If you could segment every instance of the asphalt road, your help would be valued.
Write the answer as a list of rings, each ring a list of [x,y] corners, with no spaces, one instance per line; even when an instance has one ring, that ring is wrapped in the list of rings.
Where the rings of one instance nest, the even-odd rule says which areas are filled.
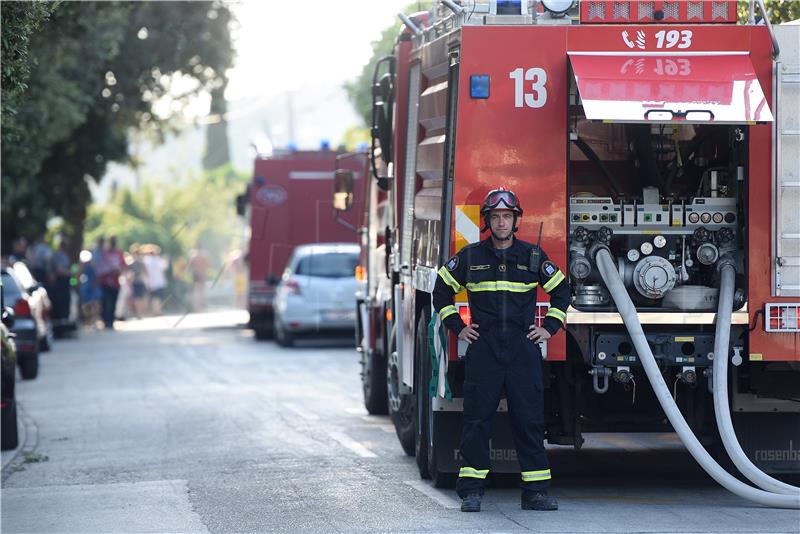
[[[519,491],[511,485],[489,488],[481,514],[461,514],[453,490],[437,490],[419,479],[413,458],[403,455],[388,417],[368,416],[362,406],[356,354],[353,348],[321,340],[306,340],[298,348],[282,349],[270,342],[255,342],[250,331],[237,327],[246,317],[239,311],[174,318],[131,322],[114,332],[84,332],[79,339],[59,342],[53,352],[42,355],[40,377],[17,385],[25,436],[19,450],[3,454],[2,491],[2,532],[360,532],[387,531],[424,532],[504,532],[530,530],[541,532],[800,532],[800,512],[764,509],[729,494],[707,478],[671,435],[594,435],[581,452],[562,448],[551,451],[555,485],[550,492],[560,500],[559,512],[530,512],[519,509]]]

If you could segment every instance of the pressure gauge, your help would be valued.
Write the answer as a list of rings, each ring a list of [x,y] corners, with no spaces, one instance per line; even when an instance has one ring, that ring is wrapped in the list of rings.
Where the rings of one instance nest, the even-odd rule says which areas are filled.
[[[710,213],[703,213],[701,216],[701,221],[704,223],[708,223],[711,221],[712,217]]]
[[[718,212],[713,214],[713,222],[719,224],[723,222],[723,214]]]
[[[688,219],[690,223],[695,223],[699,222],[700,218],[699,214],[695,212],[689,214]]]
[[[662,235],[658,235],[654,238],[653,243],[656,248],[660,249],[664,247],[666,244],[666,238]]]
[[[638,250],[634,248],[635,249],[630,249],[627,253],[627,259],[632,262],[636,262],[640,258],[640,254]]]
[[[574,6],[574,0],[542,0],[542,4],[546,10],[553,14],[560,15],[565,13]]]
[[[653,249],[653,245],[649,242],[645,242],[640,245],[640,250],[643,255],[648,255],[652,253]]]

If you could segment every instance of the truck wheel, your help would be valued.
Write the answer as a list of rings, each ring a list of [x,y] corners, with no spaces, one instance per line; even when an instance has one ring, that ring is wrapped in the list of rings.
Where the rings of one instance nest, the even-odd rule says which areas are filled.
[[[23,379],[33,379],[37,377],[39,365],[39,351],[28,353],[18,353],[18,362],[20,370],[20,373]]]
[[[8,408],[3,410],[2,415],[2,425],[1,446],[2,450],[8,450],[15,449],[18,445],[18,427],[16,401],[12,399],[8,403]]]
[[[400,383],[397,357],[394,345],[390,345],[389,356],[387,364],[387,389],[388,411],[396,431],[397,437],[406,455],[413,456],[415,452],[416,414],[415,399],[414,395],[400,394]]]
[[[427,336],[427,328],[430,321],[430,312],[427,307],[422,310],[416,329],[414,354],[415,354],[415,389],[417,412],[417,426],[415,440],[415,448],[416,460],[421,478],[425,479],[430,478],[429,467],[429,429],[431,409],[431,398],[429,394],[429,381],[432,374],[432,368],[428,349]]]
[[[387,396],[387,382],[384,378],[386,375],[386,359],[378,350],[373,351],[365,351],[363,372],[362,382],[365,406],[369,414],[374,415],[384,415],[388,413]]]
[[[257,326],[254,330],[255,338],[258,340],[267,340],[272,339],[273,335],[272,329],[262,325],[263,326]]]

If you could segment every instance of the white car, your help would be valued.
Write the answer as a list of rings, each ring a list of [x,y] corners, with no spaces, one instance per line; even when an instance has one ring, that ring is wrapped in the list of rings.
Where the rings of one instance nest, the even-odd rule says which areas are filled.
[[[277,287],[275,299],[274,329],[276,341],[283,346],[291,346],[297,334],[354,332],[356,315],[355,296],[357,285],[355,270],[359,260],[359,247],[355,244],[343,243],[308,244],[296,247]]]

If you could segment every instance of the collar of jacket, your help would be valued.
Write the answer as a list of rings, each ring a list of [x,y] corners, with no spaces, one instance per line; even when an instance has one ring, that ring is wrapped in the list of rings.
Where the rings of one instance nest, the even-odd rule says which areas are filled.
[[[480,243],[498,257],[501,255],[501,250],[505,251],[505,255],[509,258],[513,256],[520,260],[524,255],[524,247],[518,238],[514,235],[512,245],[506,249],[496,249],[493,245],[491,235]]]

